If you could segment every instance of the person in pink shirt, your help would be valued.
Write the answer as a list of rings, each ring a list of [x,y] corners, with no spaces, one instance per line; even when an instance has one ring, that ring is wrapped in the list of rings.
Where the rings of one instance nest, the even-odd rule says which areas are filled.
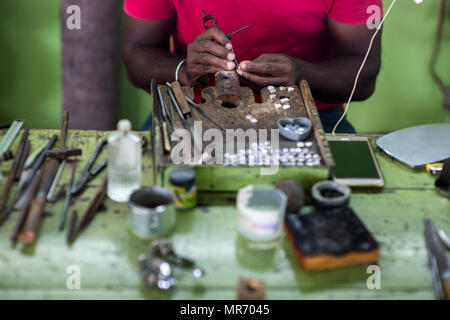
[[[239,61],[238,74],[257,87],[299,84],[302,79],[309,81],[326,132],[330,132],[343,112],[342,104],[346,102],[351,92],[356,74],[361,64],[375,29],[371,26],[382,18],[382,0],[233,0],[223,1],[201,0],[124,0],[124,9],[127,14],[123,56],[130,81],[137,87],[149,90],[151,79],[156,79],[159,84],[175,80],[177,67],[184,60],[178,72],[179,81],[184,85],[202,88],[206,84],[204,79],[218,71],[235,69],[235,58]],[[381,63],[381,37],[377,37],[372,51],[361,75],[354,99],[358,101],[365,100],[373,94]],[[215,16],[219,28],[204,29],[202,11]],[[346,119],[338,128],[337,132],[355,133],[353,126]],[[246,25],[251,27],[235,35],[229,41],[224,32],[232,32]]]

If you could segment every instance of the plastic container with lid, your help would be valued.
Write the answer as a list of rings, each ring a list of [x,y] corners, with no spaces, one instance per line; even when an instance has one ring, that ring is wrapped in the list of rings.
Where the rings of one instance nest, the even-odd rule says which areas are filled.
[[[140,188],[142,160],[141,139],[139,135],[131,130],[131,124],[129,120],[120,120],[118,124],[118,131],[111,134],[108,138],[108,187],[107,194],[110,199],[119,202],[127,202],[132,192]]]
[[[196,184],[195,173],[193,170],[186,168],[182,168],[180,169],[176,169],[171,172],[169,179],[170,179],[171,189],[175,196],[175,207],[178,209],[190,209],[196,206],[197,202],[197,188]]]
[[[249,185],[239,190],[237,197],[237,213],[238,231],[243,237],[250,241],[255,248],[259,246],[262,248],[267,247],[276,246],[278,241],[283,236],[283,223],[286,210],[287,198],[283,192],[270,186],[262,185]]]

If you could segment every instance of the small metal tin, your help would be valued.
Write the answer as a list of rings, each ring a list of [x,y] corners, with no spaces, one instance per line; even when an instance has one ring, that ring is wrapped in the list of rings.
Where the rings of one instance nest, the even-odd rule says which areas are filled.
[[[172,171],[169,178],[172,190],[175,196],[175,207],[178,209],[190,209],[195,207],[197,203],[197,189],[195,176],[195,172],[188,168],[181,168]],[[231,154],[228,162],[232,165],[238,165],[238,154]]]
[[[132,193],[128,203],[128,211],[127,220],[130,231],[139,238],[148,239],[156,238],[168,233],[175,227],[176,221],[176,217],[174,205],[174,197],[172,192],[164,188],[151,186],[153,187],[144,187]]]

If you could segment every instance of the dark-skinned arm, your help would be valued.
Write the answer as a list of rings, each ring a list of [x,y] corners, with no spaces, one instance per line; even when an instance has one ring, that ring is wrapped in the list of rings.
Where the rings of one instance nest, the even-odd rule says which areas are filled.
[[[205,75],[226,69],[231,70],[235,67],[233,61],[235,57],[232,51],[232,46],[225,34],[217,28],[211,28],[200,34],[193,42],[188,45],[187,55],[175,55],[170,52],[169,43],[171,35],[175,28],[175,19],[151,21],[136,19],[127,15],[125,36],[122,55],[126,66],[129,79],[136,87],[149,91],[151,80],[154,79],[159,83],[175,81],[175,72],[179,62],[186,58],[186,62],[179,71],[179,80],[183,85],[196,86],[201,84],[201,80]]]
[[[329,29],[333,40],[335,56],[331,60],[315,63],[299,60],[283,54],[264,54],[252,61],[244,61],[240,63],[239,74],[253,83],[261,87],[269,85],[284,85],[299,84],[300,80],[306,79],[309,83],[316,98],[322,101],[332,103],[343,103],[347,101],[353,87],[355,78],[363,60],[370,42],[375,30],[369,30],[366,25],[353,25],[343,24],[328,18]],[[371,96],[375,89],[376,79],[380,69],[381,61],[381,36],[377,36],[374,42],[372,51],[360,76],[354,100],[359,101],[364,100]]]

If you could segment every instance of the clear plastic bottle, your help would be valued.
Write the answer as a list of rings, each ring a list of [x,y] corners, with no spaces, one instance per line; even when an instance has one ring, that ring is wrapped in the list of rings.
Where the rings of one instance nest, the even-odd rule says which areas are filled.
[[[142,162],[141,139],[137,133],[131,131],[131,124],[129,120],[120,120],[117,127],[119,129],[108,137],[108,187],[107,194],[110,199],[119,202],[127,202],[132,192],[140,188]]]

